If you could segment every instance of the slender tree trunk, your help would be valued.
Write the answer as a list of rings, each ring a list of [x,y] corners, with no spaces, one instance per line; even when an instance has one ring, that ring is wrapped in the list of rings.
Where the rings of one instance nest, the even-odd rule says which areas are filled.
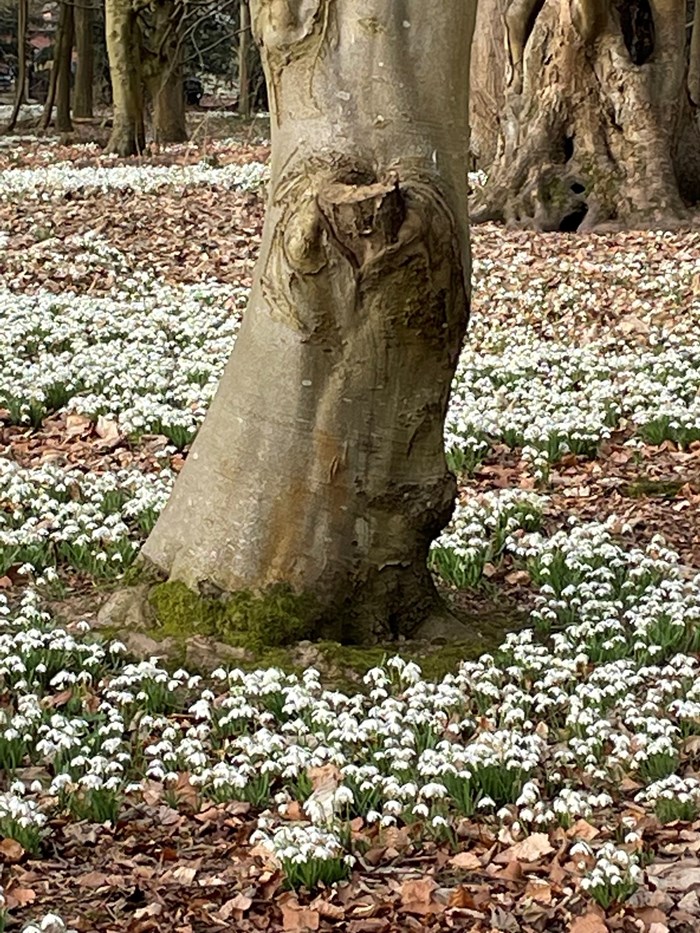
[[[51,122],[54,106],[57,101],[60,71],[66,56],[65,50],[68,28],[67,18],[68,14],[67,8],[69,4],[67,0],[61,0],[59,7],[59,14],[56,31],[54,38],[52,66],[50,74],[46,100],[42,117],[41,125],[43,129],[48,129]],[[70,30],[70,42],[72,47],[72,24]],[[72,22],[72,5],[71,7],[71,24]]]
[[[238,108],[240,116],[248,119],[251,113],[249,60],[250,34],[250,12],[247,0],[241,0],[240,7],[238,62],[239,102]]]
[[[93,30],[94,10],[89,4],[89,0],[78,0],[75,16],[77,63],[74,90],[74,101],[73,112],[75,117],[89,119],[93,117],[94,44],[93,39]]]
[[[147,85],[153,108],[153,134],[157,143],[173,143],[186,141],[188,137],[186,123],[184,88],[182,68],[181,7],[172,0],[163,0],[153,8],[150,18],[149,40],[144,49],[144,69]]]
[[[62,133],[72,132],[73,128],[70,109],[73,41],[74,41],[74,11],[73,0],[63,0],[61,11],[62,22],[61,33],[61,41],[57,49],[56,104],[56,130]]]
[[[688,156],[700,149],[696,115],[688,90],[688,48],[684,0],[511,0],[502,21],[507,53],[506,79],[497,155],[484,191],[477,196],[473,214],[475,220],[495,219],[550,230],[588,229],[606,223],[640,226],[668,224],[685,217],[684,199],[695,200],[700,188],[700,159]]]
[[[18,0],[17,15],[17,34],[18,68],[15,84],[15,97],[12,112],[4,132],[11,132],[15,128],[22,105],[25,99],[27,75],[27,42],[28,20],[28,0]]]
[[[135,12],[130,0],[105,0],[105,26],[113,99],[113,128],[106,150],[124,157],[139,154],[145,146],[141,60],[141,39]]]
[[[319,631],[354,642],[441,630],[445,616],[425,564],[430,543],[451,516],[457,484],[446,466],[442,432],[450,388],[467,321],[469,264],[465,166],[468,147],[468,63],[475,2],[441,0],[426,17],[424,0],[314,0],[302,3],[252,0],[253,31],[262,48],[272,110],[273,138],[272,175],[262,251],[244,324],[215,399],[166,508],[144,548],[145,557],[172,578],[201,591],[261,590],[281,582],[317,600]]]

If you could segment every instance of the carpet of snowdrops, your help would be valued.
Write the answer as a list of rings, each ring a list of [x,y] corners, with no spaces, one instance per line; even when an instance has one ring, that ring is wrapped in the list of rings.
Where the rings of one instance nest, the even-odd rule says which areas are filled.
[[[165,280],[88,226],[66,256],[59,237],[51,241],[56,269],[72,265],[113,279],[110,291],[18,290],[0,268],[0,408],[7,432],[0,466],[0,631],[0,856],[5,860],[0,930],[120,929],[52,909],[50,887],[40,898],[44,914],[15,893],[30,886],[20,873],[59,847],[71,822],[114,826],[146,798],[196,812],[250,805],[249,851],[303,898],[372,869],[381,846],[400,865],[399,833],[419,852],[450,852],[451,882],[437,880],[429,920],[466,910],[463,929],[491,929],[494,906],[512,904],[496,883],[489,908],[453,896],[485,878],[495,851],[532,867],[558,859],[559,876],[539,875],[551,895],[516,928],[562,930],[597,907],[622,923],[654,883],[659,851],[650,841],[667,823],[690,831],[700,812],[700,567],[657,535],[641,547],[627,535],[619,516],[583,522],[574,513],[552,528],[550,481],[566,458],[593,461],[611,439],[641,459],[649,449],[696,450],[700,441],[700,237],[696,234],[650,234],[632,240],[570,236],[571,256],[551,238],[475,232],[475,314],[455,383],[446,429],[448,460],[463,481],[454,520],[431,550],[435,574],[453,591],[477,591],[494,567],[504,566],[526,581],[530,627],[507,636],[497,652],[464,662],[438,683],[424,679],[417,664],[397,655],[367,672],[357,693],[333,690],[312,667],[301,675],[222,668],[205,675],[127,656],[123,643],[101,639],[86,620],[60,626],[47,608],[50,595],[67,580],[115,581],[130,566],[171,490],[178,463],[201,423],[237,334],[249,284],[204,279],[195,285]],[[78,194],[88,200],[115,189],[157,198],[159,191],[259,192],[267,174],[264,164],[125,165],[95,158],[80,167],[64,160],[0,170],[0,200],[51,205]],[[155,466],[105,467],[48,457],[32,463],[15,454],[12,441],[59,417],[67,432],[92,423],[114,446],[156,442]],[[512,451],[524,480],[520,487],[487,489],[470,479],[503,450]],[[257,908],[242,883],[238,930]],[[0,248],[10,245],[13,231],[0,228]],[[235,891],[215,892],[219,905]]]

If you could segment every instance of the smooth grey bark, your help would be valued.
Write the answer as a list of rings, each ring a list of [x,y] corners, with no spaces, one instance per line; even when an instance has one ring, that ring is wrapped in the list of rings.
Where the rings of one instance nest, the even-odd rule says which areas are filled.
[[[318,632],[358,643],[450,628],[425,565],[429,544],[451,516],[457,484],[445,463],[442,432],[449,392],[467,321],[469,265],[466,176],[469,51],[475,11],[473,0],[442,0],[427,14],[422,0],[252,0],[253,30],[262,50],[272,111],[272,167],[262,250],[244,323],[217,393],[168,504],[142,550],[145,558],[170,577],[204,593],[260,589],[282,582],[318,601]]]

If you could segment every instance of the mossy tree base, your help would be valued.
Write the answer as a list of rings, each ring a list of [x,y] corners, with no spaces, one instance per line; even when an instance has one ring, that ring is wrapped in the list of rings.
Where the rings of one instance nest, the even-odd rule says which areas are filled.
[[[290,673],[300,673],[310,667],[317,667],[328,686],[344,689],[359,688],[365,672],[396,653],[419,664],[426,678],[437,679],[456,669],[461,661],[475,659],[485,652],[496,652],[507,633],[523,628],[527,617],[515,610],[505,613],[496,609],[455,622],[453,633],[458,638],[445,644],[446,638],[404,640],[365,647],[344,645],[329,639],[312,642],[308,637],[308,601],[277,591],[262,598],[246,593],[228,601],[198,597],[180,584],[144,582],[114,592],[99,612],[95,630],[102,637],[121,640],[135,658],[160,657],[167,665],[184,666],[193,672],[206,673],[220,666],[233,666],[248,670],[259,668],[278,667]]]

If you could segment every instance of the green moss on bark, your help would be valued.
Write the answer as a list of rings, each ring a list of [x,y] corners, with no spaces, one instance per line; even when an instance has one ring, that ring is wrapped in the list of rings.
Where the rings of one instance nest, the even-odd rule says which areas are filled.
[[[312,636],[313,624],[318,612],[314,599],[304,594],[296,594],[286,586],[274,586],[261,593],[242,591],[231,594],[224,599],[206,598],[195,593],[180,581],[170,581],[153,586],[149,597],[161,634],[166,637],[180,638],[193,635],[211,636],[233,646],[256,651],[288,645]]]

